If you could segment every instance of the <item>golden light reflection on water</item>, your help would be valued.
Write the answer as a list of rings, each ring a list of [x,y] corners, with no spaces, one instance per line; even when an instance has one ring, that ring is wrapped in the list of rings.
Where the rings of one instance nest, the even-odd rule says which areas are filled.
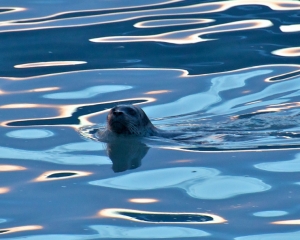
[[[285,48],[273,51],[272,53],[275,55],[286,57],[296,57],[300,56],[300,47],[291,47],[289,48]]]
[[[188,44],[195,43],[212,40],[213,39],[203,39],[199,37],[202,35],[216,33],[245,30],[261,28],[269,27],[273,25],[269,20],[242,20],[244,21],[239,21],[201,28],[192,29],[179,31],[170,32],[162,34],[151,35],[141,36],[123,36],[105,37],[90,39],[91,42],[95,42],[99,43],[106,42],[141,42],[148,41],[163,42],[175,44]]]
[[[91,13],[105,10],[109,10],[106,8],[94,8],[87,10],[83,10],[69,11],[61,12],[49,15],[44,17],[34,18],[23,19],[21,20],[25,22],[28,21],[36,21],[40,20],[41,22],[36,22],[33,24],[40,24],[42,21],[43,23],[48,22],[55,22],[55,20],[47,20],[50,18],[55,18],[64,15],[68,14],[87,13]],[[118,7],[116,8],[112,7],[108,9],[110,10],[116,10],[123,9],[123,10],[143,7],[157,6],[169,4],[170,4],[183,1],[181,0],[167,0],[165,1],[161,1],[157,3],[147,4],[140,5],[141,3],[135,6],[122,6],[122,8]],[[2,21],[4,22],[0,22],[0,26],[3,25],[25,25],[29,23],[15,23],[15,21]],[[12,8],[10,9],[12,10],[1,13],[0,14],[10,13],[14,11],[24,11],[28,9],[24,8]],[[2,8],[0,6],[0,10],[1,9],[7,10],[10,7]],[[86,24],[80,24],[82,25],[77,25],[79,26],[83,26]],[[80,17],[74,17],[77,18],[82,18]]]
[[[10,191],[10,189],[5,187],[1,187],[0,190],[0,194],[4,194]]]
[[[245,105],[249,105],[256,104],[262,102],[262,100],[258,100],[256,101],[245,103]]]
[[[7,234],[12,233],[25,231],[38,230],[43,229],[43,227],[39,225],[30,225],[26,226],[14,227],[10,228],[0,229],[0,234]]]
[[[55,18],[63,15],[72,14],[84,13],[89,12],[89,13],[106,10],[117,10],[122,9],[126,11],[127,8],[129,10],[123,14],[128,15],[131,9],[143,7],[157,6],[161,5],[170,4],[182,1],[183,0],[168,0],[161,2],[157,3],[140,5],[132,6],[126,6],[114,8],[114,7],[108,9],[106,8],[90,9],[92,10],[71,11],[61,12],[43,17],[35,18],[22,19],[23,22],[13,21],[15,20],[9,21],[4,21],[0,22],[0,27],[2,26],[7,27],[11,27],[4,30],[0,30],[0,32],[4,32],[27,31],[41,29],[46,29],[57,28],[86,26],[104,23],[114,22],[113,20],[103,21],[98,21],[95,19],[99,18],[96,13],[96,16],[80,17],[69,17],[65,19],[64,18],[56,20],[49,20],[49,18]],[[104,14],[104,16],[108,16],[109,19],[112,14],[117,16],[120,14],[122,15],[123,13],[111,13],[107,14]],[[37,25],[46,25],[47,26],[37,27]],[[14,8],[19,9],[26,10],[25,8]],[[69,24],[66,24],[66,21],[69,21]],[[132,13],[135,15],[136,10]],[[121,21],[119,19],[115,21]],[[27,24],[26,21],[30,21]],[[14,30],[12,27],[16,27]]]
[[[288,103],[278,104],[271,105],[268,107],[264,109],[259,110],[253,113],[256,114],[254,113],[267,112],[278,112],[289,109],[295,108],[299,108],[300,106],[300,102],[292,102]]]
[[[253,116],[260,113],[271,113],[280,112],[284,110],[295,108],[299,108],[300,104],[300,102],[291,102],[287,103],[277,104],[270,105],[264,109],[261,109],[246,115],[251,115]],[[238,115],[230,117],[230,119],[234,120],[239,118],[241,116],[246,116],[244,115]],[[262,101],[257,101],[255,102],[247,103],[247,105],[252,104],[257,102],[261,102]]]
[[[35,79],[39,79],[43,78],[59,76],[68,76],[68,74],[73,74],[89,72],[92,70],[81,70],[79,71],[70,71],[55,73],[44,74],[31,76],[27,77],[2,77],[3,79],[11,81],[26,81]]]
[[[15,171],[26,170],[26,168],[21,166],[13,165],[0,165],[0,172],[3,171],[3,172],[10,171]]]
[[[145,94],[152,95],[161,94],[171,92],[170,90],[156,90],[158,91],[153,91],[145,92]]]
[[[16,7],[0,7],[0,10],[5,10],[2,12],[0,12],[0,15],[14,12],[19,12],[28,10],[26,8]],[[0,25],[1,27],[1,23],[0,21]]]
[[[211,3],[199,4],[198,5],[207,6],[205,7],[214,6],[216,7],[205,12],[216,12],[223,11],[236,6],[253,5],[253,4],[258,5],[263,5],[269,7],[274,10],[286,11],[287,10],[296,10],[300,9],[300,3],[292,0],[275,0],[277,1],[271,0],[264,0],[255,2],[247,0],[234,0],[230,1],[216,2]],[[197,5],[193,5],[196,6],[198,6]]]
[[[43,118],[22,119],[5,121],[0,123],[0,126],[5,126],[5,127],[9,126],[9,123],[14,122],[28,121],[37,120],[47,120],[65,118],[72,117],[72,114],[76,112],[78,108],[79,109],[83,107],[92,107],[96,105],[103,104],[108,104],[117,103],[121,104],[122,102],[135,101],[145,101],[142,103],[147,103],[156,101],[156,98],[132,98],[128,99],[124,99],[112,101],[85,104],[67,105],[57,105],[35,104],[12,104],[4,105],[0,106],[0,109],[8,109],[39,108],[53,108],[58,112],[58,116]],[[89,118],[109,111],[111,109],[103,109],[105,110],[97,111],[92,113],[84,114],[78,117],[80,124],[60,124],[62,125],[70,127],[77,129],[83,125],[89,125],[94,123],[89,121]]]
[[[280,26],[280,30],[283,32],[296,32],[300,31],[300,24],[295,24],[291,25],[284,25]]]
[[[7,94],[5,95],[12,94],[28,93],[35,92],[45,92],[56,91],[60,89],[59,87],[47,87],[43,88],[39,88],[27,90],[19,91],[13,91],[7,92],[9,91],[4,91],[0,90],[0,95],[2,95]]]
[[[184,159],[180,160],[170,161],[173,163],[189,163],[194,162],[194,160],[188,159]]]
[[[131,198],[133,199],[129,199],[128,201],[134,203],[142,203],[140,204],[148,203],[152,203],[159,202],[159,201],[158,199],[142,198]]]
[[[42,92],[55,91],[61,89],[58,87],[49,87],[45,88],[40,88],[28,90],[25,92]]]
[[[246,90],[241,92],[244,94],[248,94],[252,92],[250,90]]]
[[[61,66],[77,65],[81,64],[85,64],[88,62],[82,61],[54,61],[50,62],[41,62],[31,63],[15,65],[14,67],[17,68],[29,68],[44,67]]]
[[[77,171],[69,170],[71,171],[65,170],[61,171],[48,171],[44,173],[32,181],[36,182],[51,181],[65,179],[73,178],[78,177],[82,177],[87,176],[92,174],[91,172]]]
[[[285,225],[299,225],[300,223],[300,219],[295,219],[297,220],[290,220],[278,221],[272,222],[272,224]]]
[[[29,104],[23,103],[25,104],[9,104],[0,106],[1,109],[7,109],[24,108],[51,108],[55,106],[53,105],[37,104]]]
[[[210,19],[201,19],[193,18],[190,18],[186,19],[169,19],[157,20],[145,21],[134,24],[134,27],[139,28],[154,28],[158,27],[177,26],[187,25],[196,24],[200,24],[213,22],[216,20]]]
[[[171,7],[166,7],[146,10],[134,11],[134,6],[118,8],[109,8],[109,10],[120,9],[125,10],[121,12],[103,14],[99,15],[99,14],[92,15],[92,11],[100,11],[105,9],[98,9],[78,11],[74,11],[62,12],[44,17],[27,19],[22,19],[23,22],[13,21],[6,21],[0,22],[0,32],[4,32],[25,31],[41,29],[59,28],[81,26],[86,26],[98,24],[103,24],[124,21],[128,21],[141,18],[152,17],[170,16],[179,15],[188,15],[221,12],[237,6],[258,5],[263,5],[272,9],[280,11],[299,10],[300,8],[300,4],[298,1],[286,0],[279,1],[267,0],[256,2],[245,0],[235,0],[231,1],[226,1],[196,4],[187,6]],[[69,17],[49,20],[49,18],[54,18],[60,16],[79,12],[84,14],[86,12],[91,12],[90,16]],[[179,0],[174,0],[172,1],[167,1],[159,3],[149,4],[142,5],[144,6],[151,6],[169,4],[176,2]],[[15,11],[26,10],[22,8],[14,8]]]
[[[223,223],[227,221],[223,218],[219,216],[213,214],[205,213],[189,213],[183,212],[185,213],[179,212],[181,213],[171,212],[157,212],[143,211],[128,209],[111,208],[109,209],[104,209],[98,212],[98,216],[102,217],[117,218],[133,221],[147,223],[152,223],[175,224],[210,224]],[[142,219],[138,219],[129,215],[133,215],[132,214],[137,216],[137,218],[140,214],[141,216],[146,215],[159,219],[156,221],[147,221]],[[174,221],[160,221],[159,218],[164,216],[174,218]],[[203,221],[191,221],[188,219],[193,218],[193,217],[198,218],[201,220],[201,218],[205,219],[209,219],[211,220]],[[181,217],[187,221],[179,221],[177,220]]]

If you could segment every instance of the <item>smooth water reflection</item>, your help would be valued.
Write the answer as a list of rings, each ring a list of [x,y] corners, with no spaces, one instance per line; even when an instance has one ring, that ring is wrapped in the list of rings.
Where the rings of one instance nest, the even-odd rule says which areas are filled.
[[[253,213],[254,216],[261,217],[272,217],[283,216],[288,214],[288,212],[284,211],[274,210],[272,211],[267,211],[257,212]]]
[[[293,160],[285,161],[269,162],[261,163],[254,165],[257,169],[273,172],[299,172],[300,170],[300,154],[296,154],[294,159]]]
[[[97,234],[85,235],[71,235],[63,234],[59,235],[57,234],[41,235],[12,238],[8,239],[25,239],[33,240],[56,239],[68,240],[91,239],[113,239],[117,238],[126,239],[146,239],[177,238],[190,238],[210,236],[211,234],[201,230],[191,228],[179,227],[164,226],[154,227],[124,227],[109,225],[93,225],[88,227]],[[2,238],[5,239],[9,238]]]
[[[15,138],[28,139],[46,138],[49,137],[54,136],[54,133],[50,131],[42,129],[25,129],[23,130],[17,130],[9,132],[6,135],[9,137]]]
[[[215,169],[205,168],[189,168],[186,167],[182,168],[178,168],[160,169],[156,170],[133,173],[117,177],[95,181],[90,182],[92,185],[108,187],[121,189],[134,190],[146,190],[162,188],[169,187],[174,187],[190,180],[204,179],[210,177],[217,175],[219,171]],[[176,176],[176,178],[170,178],[165,176]]]
[[[63,92],[57,93],[47,94],[43,96],[44,98],[55,99],[76,99],[91,98],[96,96],[99,94],[104,93],[108,93],[125,90],[132,88],[131,86],[125,86],[119,85],[121,86],[115,85],[103,85],[99,86],[96,86],[84,89],[79,91],[71,92]]]
[[[219,176],[209,179],[201,183],[197,183],[189,186],[187,191],[189,195],[195,198],[206,199],[224,199],[237,196],[241,194],[247,194],[252,193],[263,192],[271,189],[271,186],[258,179],[249,177],[227,176]]]
[[[257,235],[253,235],[234,238],[236,240],[255,240],[259,239],[264,240],[280,240],[284,239],[295,240],[299,239],[300,230],[296,232],[278,233],[265,234]]]
[[[122,238],[127,239],[134,238],[138,239],[149,238],[149,237],[154,239],[159,238],[165,238],[196,237],[203,237],[211,235],[204,231],[196,229],[190,228],[165,226],[157,227],[148,227],[138,228],[140,227],[134,228],[129,227],[127,228],[123,227],[111,226],[91,226],[91,228],[99,232],[101,238],[107,237],[108,238]]]
[[[269,190],[271,186],[258,179],[249,177],[225,176],[216,176],[220,173],[217,169],[203,168],[170,168],[168,169],[164,169],[148,171],[142,171],[137,173],[133,173],[117,177],[89,182],[93,185],[119,189],[134,190],[147,190],[163,188],[181,188],[185,190],[187,194],[194,198],[205,199],[224,199],[237,196],[243,194],[260,192]],[[176,176],[176,178],[171,178],[167,176]]]
[[[4,147],[0,147],[1,154],[0,158],[5,159],[12,159],[33,160],[37,161],[50,162],[58,164],[75,165],[87,165],[92,164],[96,165],[111,164],[111,161],[106,156],[90,155],[72,154],[72,152],[76,152],[81,150],[88,151],[99,151],[103,150],[103,145],[96,143],[95,144],[91,143],[82,142],[82,143],[69,144],[56,147],[55,148],[43,151],[31,151],[20,149],[10,148]]]

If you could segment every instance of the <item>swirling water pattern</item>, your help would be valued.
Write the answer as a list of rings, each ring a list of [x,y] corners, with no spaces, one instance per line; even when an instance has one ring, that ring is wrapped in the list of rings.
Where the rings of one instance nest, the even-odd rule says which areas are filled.
[[[0,4],[0,46],[1,50],[0,87],[1,106],[0,183],[0,233],[3,239],[154,239],[159,238],[174,239],[204,238],[217,239],[300,239],[298,198],[300,191],[298,174],[300,170],[299,151],[300,94],[299,85],[300,68],[299,59],[299,2],[290,0],[265,0],[258,2],[244,0],[222,1],[182,1],[178,0],[130,1],[79,0],[23,1],[10,0]],[[127,139],[105,144],[94,138],[95,128],[104,129],[107,112],[116,104],[139,104],[157,126],[163,129],[184,131],[185,135],[176,139],[146,138],[141,140]]]

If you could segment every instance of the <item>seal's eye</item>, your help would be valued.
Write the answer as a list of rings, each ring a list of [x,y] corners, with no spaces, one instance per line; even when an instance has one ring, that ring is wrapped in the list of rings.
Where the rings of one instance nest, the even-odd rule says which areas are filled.
[[[130,108],[129,107],[127,111],[129,115],[134,116],[136,115],[136,111],[134,109]]]

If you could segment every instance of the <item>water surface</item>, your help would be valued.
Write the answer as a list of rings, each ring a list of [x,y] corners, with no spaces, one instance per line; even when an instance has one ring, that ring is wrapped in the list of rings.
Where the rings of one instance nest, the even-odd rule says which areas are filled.
[[[255,4],[250,1],[109,1],[14,1],[0,1],[0,38],[1,58],[0,79],[1,115],[0,172],[1,176],[0,193],[0,233],[3,239],[189,239],[299,239],[299,173],[300,169],[299,150],[300,93],[299,86],[300,67],[299,60],[299,17],[300,3],[296,1],[261,1]],[[117,104],[138,104],[160,129],[185,131],[185,136],[175,139],[151,138],[128,140],[106,144],[92,137],[95,130],[105,128],[107,111]]]

